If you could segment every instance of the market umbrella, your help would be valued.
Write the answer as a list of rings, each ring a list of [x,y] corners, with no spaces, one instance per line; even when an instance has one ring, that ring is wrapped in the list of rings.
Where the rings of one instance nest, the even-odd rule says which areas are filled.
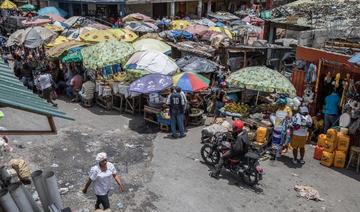
[[[84,34],[93,30],[97,30],[95,28],[89,27],[80,27],[82,28],[71,29],[65,30],[61,35],[66,37],[70,40],[75,40],[80,41],[81,39],[80,40],[80,35]]]
[[[183,30],[191,25],[192,24],[188,21],[184,20],[175,20],[171,22],[170,27],[173,30]]]
[[[69,49],[67,53],[64,57],[62,57],[61,61],[65,63],[80,62],[82,61],[82,57],[81,52],[82,47],[74,47],[76,48]]]
[[[28,48],[35,48],[40,47],[40,46],[49,42],[54,39],[57,35],[56,33],[50,30],[43,27],[37,26],[29,28],[28,28],[24,30],[22,29],[15,32],[10,36],[6,46],[19,45],[23,45]]]
[[[45,8],[41,8],[38,12],[37,11],[38,15],[43,15],[52,14],[63,17],[67,16],[67,12],[59,8],[55,7],[43,7]]]
[[[18,8],[22,11],[28,12],[33,11],[35,10],[35,6],[29,3],[24,5],[23,5]]]
[[[156,22],[153,19],[148,16],[145,15],[140,13],[132,13],[134,14],[130,14],[126,16],[122,19],[123,22],[136,21],[154,22]]]
[[[15,9],[17,8],[16,4],[12,2],[9,0],[5,0],[1,3],[0,8],[3,9],[7,9],[12,10],[10,9]]]
[[[185,72],[183,73],[178,74],[174,76],[173,75],[173,80],[174,86],[180,87],[184,92],[195,92],[203,90],[208,88],[209,86],[210,80],[203,76],[202,75],[191,72]]]
[[[69,42],[69,41],[66,37],[62,36],[58,36],[56,39],[46,45],[47,48],[48,46],[48,48],[56,46],[64,43]]]
[[[186,56],[177,60],[176,63],[182,71],[187,72],[189,71],[197,73],[210,73],[214,72],[218,70],[218,65],[214,62],[210,60],[203,58],[195,56]]]
[[[101,42],[109,40],[118,40],[118,39],[114,34],[109,31],[103,30],[93,30],[91,31],[90,31],[80,35],[80,39],[83,41],[88,42]]]
[[[53,24],[48,24],[44,26],[46,28],[52,31],[57,32],[61,32],[65,29],[63,28]]]
[[[114,29],[109,29],[105,31],[109,31],[111,33],[120,40],[126,42],[132,42],[138,38],[137,34],[131,31],[132,30],[116,28]]]
[[[184,30],[194,35],[199,35],[201,36],[206,33],[209,29],[209,27],[203,25],[197,24],[193,25],[192,25],[185,28]]]
[[[46,53],[49,57],[55,58],[59,57],[65,52],[72,48],[77,47],[83,46],[87,44],[85,43],[73,40],[56,46],[49,49]]]
[[[81,50],[81,52],[83,59],[83,63],[85,67],[91,69],[95,70],[110,65],[120,64],[124,64],[134,51],[134,49],[132,45],[128,43],[120,41],[112,40],[101,42],[96,44],[92,46],[86,47]]]
[[[209,27],[209,30],[217,32],[225,33],[223,34],[227,35],[231,40],[233,37],[233,36],[232,32],[228,29],[221,27]]]
[[[158,28],[155,24],[148,22],[133,21],[129,22],[126,22],[125,27],[125,29],[127,29],[131,30],[135,32],[154,32],[158,30]]]
[[[157,73],[161,74],[170,75],[174,74],[178,69],[178,67],[174,61],[171,58],[164,54],[158,51],[154,50],[147,50],[143,51],[139,51],[132,55],[130,59],[128,61],[125,66],[126,71],[133,71],[142,73],[147,74]]]
[[[64,22],[66,19],[60,16],[50,13],[45,15],[47,16],[53,20],[53,21]]]
[[[41,17],[37,17],[39,18],[34,18],[30,20],[23,20],[22,23],[25,27],[38,26],[44,25],[53,22],[50,19]]]
[[[240,88],[244,88],[264,92],[273,92],[289,94],[291,96],[296,96],[296,91],[292,83],[284,76],[275,70],[270,69],[264,66],[250,66],[252,67],[247,67],[234,72],[228,77],[227,82],[230,87]]]
[[[142,39],[137,41],[133,43],[134,48],[138,51],[147,50],[155,50],[161,52],[165,54],[170,52],[171,51],[171,47],[167,44],[162,41],[156,39],[146,38],[147,39]]]
[[[151,74],[142,77],[138,79],[130,84],[130,92],[135,92],[145,94],[159,92],[163,90],[172,86],[172,77],[170,76],[159,74]]]

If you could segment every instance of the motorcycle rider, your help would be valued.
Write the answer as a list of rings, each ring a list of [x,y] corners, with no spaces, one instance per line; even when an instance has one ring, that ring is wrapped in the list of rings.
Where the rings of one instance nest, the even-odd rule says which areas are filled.
[[[249,145],[248,132],[245,130],[243,130],[244,124],[241,120],[235,120],[233,123],[233,130],[232,132],[233,142],[231,146],[231,149],[225,153],[224,153],[220,159],[219,163],[215,168],[215,170],[210,173],[210,177],[211,176],[215,178],[218,178],[219,176],[225,160],[231,158],[235,157],[239,157],[241,162],[242,159],[243,161],[244,156],[248,151]]]

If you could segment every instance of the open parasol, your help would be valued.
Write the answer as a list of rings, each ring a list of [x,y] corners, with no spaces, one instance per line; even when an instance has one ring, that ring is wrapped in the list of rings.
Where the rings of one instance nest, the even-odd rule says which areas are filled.
[[[109,31],[105,30],[93,30],[91,31],[90,31],[80,35],[80,39],[83,41],[88,42],[101,42],[109,40],[118,40],[118,39],[114,34]]]
[[[227,80],[229,87],[239,88],[243,88],[253,90],[264,92],[273,92],[289,94],[291,96],[296,96],[296,91],[292,83],[284,76],[275,70],[270,69],[264,66],[253,66],[244,68],[232,73]]]
[[[120,41],[112,40],[101,42],[91,46],[82,49],[81,52],[83,59],[83,63],[85,67],[94,70],[102,68],[109,65],[124,64],[134,51],[134,49],[132,45],[128,43]]]
[[[143,51],[140,51],[135,53],[128,61],[125,66],[126,71],[135,71],[147,74],[156,73],[168,75],[171,75],[175,73],[178,69],[178,67],[174,61],[169,57],[162,53],[158,51],[152,50],[147,50]]]
[[[67,12],[59,8],[55,7],[54,7],[50,6],[52,7],[46,7],[42,8],[37,12],[39,16],[40,15],[44,15],[51,14],[63,17],[67,16]]]
[[[192,24],[188,21],[184,20],[175,20],[171,22],[170,27],[173,30],[183,30],[191,25]]]
[[[177,60],[176,62],[180,69],[185,72],[192,71],[190,72],[201,73],[212,73],[218,70],[218,65],[214,62],[205,58],[203,58],[195,56],[186,56]]]
[[[61,35],[67,37],[67,39],[71,40],[75,40],[80,41],[81,39],[80,40],[80,35],[84,34],[93,30],[97,30],[95,28],[89,27],[80,27],[82,28],[71,29],[63,31]]]
[[[153,19],[148,16],[145,15],[140,13],[132,13],[134,14],[130,14],[126,16],[122,19],[123,22],[136,21],[154,22],[156,22]]]
[[[62,36],[58,36],[56,39],[46,45],[46,47],[50,48],[51,47],[57,46],[64,43],[69,42],[69,41],[66,37]]]
[[[135,32],[144,32],[142,33],[150,32],[154,32],[158,30],[158,27],[153,23],[149,22],[131,21],[125,23],[125,29],[128,29]]]
[[[64,43],[51,48],[48,50],[47,50],[46,54],[50,57],[54,58],[59,57],[65,52],[72,48],[77,47],[78,47],[86,45],[85,43],[77,41],[71,41]]]
[[[26,12],[34,11],[35,10],[35,6],[29,3],[27,4],[25,4],[19,7],[20,10]]]
[[[6,45],[6,46],[19,45],[23,45],[28,48],[35,48],[40,47],[40,46],[49,42],[54,39],[57,35],[56,33],[46,28],[38,26],[34,27],[28,28],[24,30],[23,29],[15,31],[12,35],[10,35],[9,39]]]
[[[1,3],[0,7],[1,9],[5,9],[12,10],[17,8],[16,4],[12,2],[9,0],[5,0]]]
[[[136,34],[130,30],[126,29],[114,28],[116,29],[109,29],[105,31],[107,31],[114,35],[114,36],[118,38],[118,40],[126,42],[132,42],[138,38],[137,34]]]
[[[61,58],[61,61],[65,63],[80,62],[82,61],[82,57],[81,52],[82,47],[75,47],[70,49],[69,49],[66,55]]]
[[[133,43],[134,48],[138,51],[149,50],[155,50],[163,53],[166,54],[170,52],[171,52],[171,47],[167,44],[162,41],[156,39],[146,38],[144,39],[140,39]]]
[[[138,79],[130,84],[130,91],[145,94],[159,92],[163,90],[172,86],[172,79],[170,76],[159,74],[151,74],[142,77]]]
[[[173,80],[174,86],[178,86],[179,87],[185,92],[195,92],[207,89],[209,86],[210,80],[203,76],[202,75],[191,72],[184,72],[186,73],[181,73],[174,76],[173,75]]]

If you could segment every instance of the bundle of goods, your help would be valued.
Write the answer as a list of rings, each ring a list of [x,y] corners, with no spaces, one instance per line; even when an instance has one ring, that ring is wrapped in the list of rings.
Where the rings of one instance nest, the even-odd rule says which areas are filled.
[[[274,113],[278,110],[278,105],[274,104],[261,104],[256,106],[256,110],[258,110],[260,112],[269,114]]]
[[[350,141],[350,137],[342,132],[338,132],[334,129],[329,129],[326,135],[321,133],[318,137],[318,141],[314,153],[314,159],[321,160],[321,164],[329,167],[333,166],[337,168],[342,168],[345,166],[346,158],[349,147]]]
[[[246,116],[249,114],[249,106],[245,104],[239,103],[228,103],[227,105],[226,103],[224,108],[226,112],[241,114],[241,115]]]

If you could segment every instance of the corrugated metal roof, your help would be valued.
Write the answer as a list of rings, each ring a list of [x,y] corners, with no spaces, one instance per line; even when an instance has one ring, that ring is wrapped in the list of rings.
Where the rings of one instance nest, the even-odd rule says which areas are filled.
[[[0,106],[16,108],[22,110],[46,116],[50,116],[62,118],[70,120],[74,120],[73,118],[67,117],[65,113],[60,111],[56,108],[51,105],[30,90],[25,87],[16,77],[10,67],[1,60],[0,61]]]

